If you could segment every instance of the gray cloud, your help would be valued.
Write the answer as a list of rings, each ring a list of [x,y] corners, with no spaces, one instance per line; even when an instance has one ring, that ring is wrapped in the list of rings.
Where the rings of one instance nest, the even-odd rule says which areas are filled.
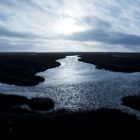
[[[83,32],[74,33],[74,34],[66,38],[69,39],[80,41],[97,41],[106,43],[114,45],[116,44],[125,45],[140,45],[140,36],[136,35],[128,34],[118,32],[114,32],[97,29],[95,30],[90,30]]]
[[[0,37],[5,37],[18,38],[24,38],[25,39],[34,38],[38,37],[38,36],[31,33],[21,32],[14,31],[10,31],[10,30],[0,27]]]
[[[139,11],[140,4],[140,0],[110,0],[112,1],[106,0],[54,0],[17,0],[1,0],[0,3],[0,51],[9,51],[24,50],[25,45],[27,50],[39,50],[41,44],[44,50],[49,51],[61,51],[59,50],[71,51],[72,49],[76,51],[76,46],[78,46],[77,50],[86,51],[94,51],[99,49],[99,51],[110,51],[112,48],[112,51],[140,51],[140,30],[139,26],[140,18],[140,9]],[[57,45],[61,39],[61,45]],[[69,35],[66,33],[70,33]]]
[[[133,46],[137,46],[140,45],[140,35],[137,35],[125,32],[122,29],[122,32],[119,32],[115,31],[112,24],[106,20],[106,21],[103,20],[98,17],[99,18],[95,18],[88,16],[84,18],[79,22],[82,22],[91,26],[93,29],[92,28],[88,30],[80,32],[75,33],[70,36],[67,36],[66,39],[70,39],[80,41],[96,41],[113,45],[123,45],[127,45],[128,48],[132,47],[132,50],[136,48]],[[123,46],[125,47],[127,46]]]

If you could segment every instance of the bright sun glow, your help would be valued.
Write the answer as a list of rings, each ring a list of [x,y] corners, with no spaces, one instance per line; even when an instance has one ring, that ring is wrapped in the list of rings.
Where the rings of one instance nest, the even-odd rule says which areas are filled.
[[[62,20],[58,21],[58,22],[55,27],[57,32],[59,33],[66,34],[70,34],[84,30],[82,29],[84,28],[80,26],[75,23],[74,20],[70,19],[66,19]]]

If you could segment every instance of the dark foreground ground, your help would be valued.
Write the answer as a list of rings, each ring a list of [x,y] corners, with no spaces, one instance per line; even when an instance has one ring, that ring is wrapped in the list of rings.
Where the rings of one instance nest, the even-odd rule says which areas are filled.
[[[26,97],[7,95],[0,94],[0,139],[3,135],[5,140],[7,138],[17,137],[14,139],[25,139],[30,138],[34,139],[41,136],[57,138],[67,136],[68,137],[76,135],[90,137],[94,137],[94,130],[99,128],[104,130],[107,128],[126,128],[124,129],[140,128],[140,121],[133,115],[129,115],[118,110],[112,109],[103,109],[88,111],[81,111],[73,112],[62,109],[55,111],[53,109],[55,104],[52,100],[47,98],[45,99],[39,98],[27,99]],[[56,67],[60,65],[59,63],[55,62],[55,60],[63,58],[68,55],[80,55],[81,57],[80,61],[95,64],[97,68],[104,69],[121,72],[136,72],[140,71],[140,54],[136,54],[116,53],[0,53],[0,82],[8,84],[12,84],[22,86],[33,86],[39,83],[44,81],[44,78],[36,76],[34,75],[38,72],[40,72],[50,68]],[[127,97],[122,100],[124,105],[128,106],[139,111],[140,107],[140,97],[136,96],[134,97]]]
[[[9,138],[15,137],[18,139],[25,139],[29,138],[29,137],[34,139],[37,137],[56,138],[76,136],[82,137],[83,136],[95,138],[93,134],[96,130],[100,129],[100,131],[107,129],[110,130],[111,128],[124,129],[139,129],[140,127],[140,121],[137,120],[136,116],[127,114],[115,109],[103,109],[88,111],[82,111],[72,112],[62,109],[55,111],[40,113],[37,110],[36,106],[40,108],[38,110],[40,110],[43,106],[43,110],[48,110],[48,106],[50,106],[50,104],[32,103],[32,99],[30,100],[25,97],[15,96],[9,95],[11,96],[0,94],[0,137]],[[28,105],[32,104],[31,108],[27,109],[20,108],[22,107],[20,106],[25,104]],[[36,99],[36,101],[40,100],[41,99]]]

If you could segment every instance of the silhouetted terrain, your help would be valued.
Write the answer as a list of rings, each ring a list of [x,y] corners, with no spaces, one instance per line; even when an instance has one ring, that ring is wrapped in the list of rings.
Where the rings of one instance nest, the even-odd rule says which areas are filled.
[[[66,55],[62,54],[58,55],[55,53],[50,53],[46,54],[42,53],[41,54],[35,53],[1,53],[0,56],[0,82],[9,84],[13,84],[21,86],[33,86],[39,84],[39,82],[43,82],[45,79],[42,77],[41,77],[34,75],[38,72],[44,71],[50,68],[56,67],[60,65],[57,61],[56,63],[55,60],[62,58]]]
[[[101,109],[89,111],[81,111],[73,112],[62,109],[56,111],[52,111],[44,113],[39,113],[34,110],[22,109],[19,105],[26,104],[32,101],[24,97],[19,96],[5,95],[0,95],[0,136],[4,136],[6,140],[7,137],[11,138],[15,136],[16,136],[17,139],[26,139],[29,137],[35,138],[40,136],[42,137],[44,136],[48,138],[48,137],[57,138],[67,135],[73,136],[79,134],[79,138],[81,136],[93,137],[92,132],[97,129],[100,128],[124,128],[128,129],[133,128],[140,128],[140,121],[138,121],[134,115],[129,115],[118,110],[114,109]]]
[[[130,97],[125,97],[123,100],[123,104],[127,106],[136,110],[140,111],[140,96],[128,96]]]
[[[97,65],[97,68],[123,72],[133,72],[140,71],[140,53],[135,54],[135,53],[84,53],[0,53],[0,82],[8,84],[12,84],[22,86],[34,86],[45,80],[43,77],[36,76],[35,74],[39,72],[47,70],[47,69],[56,67],[60,65],[56,60],[59,59],[63,58],[68,55],[77,55],[81,56],[81,59],[78,59],[81,61],[94,64]]]
[[[29,99],[25,97],[13,95],[6,95],[0,94],[0,136],[5,136],[5,139],[15,137],[18,139],[27,139],[30,135],[34,140],[37,136],[54,137],[58,138],[67,135],[76,135],[83,136],[93,137],[93,130],[99,128],[140,128],[140,122],[135,115],[131,115],[127,114],[115,109],[101,109],[88,111],[84,111],[80,110],[75,112],[69,111],[64,109],[54,110],[55,102],[50,99],[46,98],[35,98]],[[8,84],[12,84],[20,86],[34,86],[45,80],[43,79],[45,78],[34,75],[37,73],[61,65],[55,60],[63,58],[68,55],[77,55],[81,56],[80,62],[81,61],[93,64],[95,64],[99,69],[103,69],[121,72],[136,72],[140,71],[140,54],[128,53],[0,53],[0,82]],[[139,97],[135,96],[136,97],[127,97],[123,99],[124,105],[129,106],[135,109],[139,110]]]
[[[82,58],[78,60],[89,63],[96,65],[98,69],[103,69],[119,72],[136,72],[140,71],[140,53],[83,53],[80,55],[81,57]]]

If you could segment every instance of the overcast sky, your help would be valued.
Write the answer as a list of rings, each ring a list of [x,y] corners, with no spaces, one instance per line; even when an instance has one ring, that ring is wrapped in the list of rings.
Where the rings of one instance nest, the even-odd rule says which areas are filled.
[[[111,51],[140,52],[140,0],[0,0],[0,51],[44,51],[48,52],[57,51]]]

